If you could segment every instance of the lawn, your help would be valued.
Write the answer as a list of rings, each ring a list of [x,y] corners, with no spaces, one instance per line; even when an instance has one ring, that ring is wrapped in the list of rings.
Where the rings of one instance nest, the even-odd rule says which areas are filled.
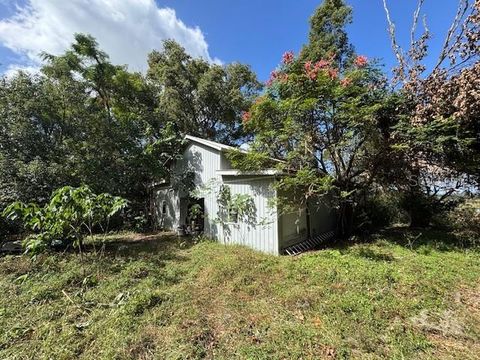
[[[109,237],[103,255],[86,252],[83,260],[74,253],[41,255],[34,262],[27,257],[0,257],[0,359],[184,359],[188,358],[243,359],[332,359],[336,358],[373,359],[476,359],[480,353],[480,251],[460,249],[448,245],[448,237],[431,231],[418,238],[404,231],[390,232],[371,237],[369,243],[325,249],[295,257],[275,257],[261,254],[239,246],[225,246],[211,242],[194,243],[166,235],[121,234]]]

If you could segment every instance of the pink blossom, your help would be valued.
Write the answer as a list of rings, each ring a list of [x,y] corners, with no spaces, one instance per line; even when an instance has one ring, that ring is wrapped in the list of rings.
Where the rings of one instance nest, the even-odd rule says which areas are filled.
[[[286,73],[282,73],[279,77],[280,81],[283,82],[287,82],[288,80],[288,74]]]
[[[276,81],[285,82],[288,80],[288,74],[286,73],[274,70],[274,71],[271,72],[269,80],[266,82],[266,86],[269,87]]]
[[[268,87],[270,87],[277,78],[278,76],[278,72],[275,70],[273,70],[270,74],[270,78],[267,80],[266,85]]]
[[[293,51],[288,51],[283,54],[282,59],[283,63],[288,65],[288,64],[292,63],[294,59],[294,55]]]
[[[322,69],[328,67],[330,64],[330,62],[325,60],[320,60],[316,62],[314,68],[318,71],[320,69]]]
[[[249,112],[243,112],[242,116],[242,120],[245,124],[246,123],[251,120],[251,113]]]
[[[304,68],[307,73],[311,70],[312,63],[311,61],[307,61],[304,65]]]
[[[365,67],[368,63],[368,58],[366,56],[362,55],[358,55],[354,61],[354,63],[357,67],[362,68],[360,67]]]
[[[347,77],[347,78],[342,79],[340,83],[341,83],[341,86],[345,87],[349,86],[352,82],[352,80],[351,79]]]
[[[338,70],[333,68],[329,68],[331,69],[328,69],[328,73],[329,77],[333,80],[338,78]]]
[[[316,79],[317,75],[318,69],[314,68],[312,68],[312,63],[311,61],[307,61],[304,65],[304,68],[307,76],[312,80]]]

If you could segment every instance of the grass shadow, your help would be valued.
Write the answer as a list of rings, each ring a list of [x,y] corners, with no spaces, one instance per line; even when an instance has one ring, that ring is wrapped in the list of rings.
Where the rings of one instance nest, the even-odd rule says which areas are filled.
[[[383,242],[401,246],[413,251],[426,251],[433,250],[443,252],[472,250],[476,251],[480,251],[480,246],[466,242],[446,230],[427,228],[394,227],[384,229],[372,234],[355,236],[349,239],[338,240],[332,243],[323,243],[314,250],[331,249],[336,249],[342,252],[349,251],[355,246],[365,244],[375,243],[380,244]],[[371,249],[361,248],[355,252],[362,257],[380,261],[390,261],[395,260],[389,258],[388,254],[374,253]]]
[[[130,233],[124,234],[120,233],[118,234],[108,235],[105,239],[97,238],[94,239],[95,243],[90,240],[86,243],[84,251],[87,254],[100,254],[105,257],[131,259],[150,258],[157,261],[176,260],[186,260],[185,256],[181,255],[179,251],[188,249],[197,243],[192,237],[179,237],[171,233]]]
[[[370,248],[366,248],[362,247],[356,253],[357,256],[370,260],[382,262],[391,262],[395,260],[394,256],[392,255],[393,254],[376,251]]]
[[[462,240],[446,230],[429,228],[419,228],[398,227],[394,228],[390,228],[380,231],[372,239],[384,239],[390,242],[407,248],[416,251],[420,249],[424,250],[430,248],[441,252],[473,250],[480,250],[479,247],[462,241]]]

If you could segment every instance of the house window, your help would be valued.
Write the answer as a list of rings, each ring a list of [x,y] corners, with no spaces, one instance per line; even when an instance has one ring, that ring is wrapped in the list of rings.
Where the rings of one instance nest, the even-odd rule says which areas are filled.
[[[161,206],[161,213],[162,215],[166,215],[167,213],[167,205],[166,201],[162,201]]]

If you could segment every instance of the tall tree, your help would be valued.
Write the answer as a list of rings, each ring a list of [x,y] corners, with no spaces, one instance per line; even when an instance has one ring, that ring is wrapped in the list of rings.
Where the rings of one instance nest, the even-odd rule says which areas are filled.
[[[125,67],[111,64],[106,54],[100,50],[95,40],[89,35],[76,34],[74,43],[65,53],[59,56],[44,54],[45,64],[40,75],[20,74],[10,79],[4,79],[0,85],[0,163],[7,165],[0,168],[0,208],[13,200],[44,202],[54,189],[64,185],[89,184],[96,192],[107,192],[127,198],[137,210],[147,211],[149,187],[152,181],[169,173],[167,163],[173,159],[181,149],[181,140],[163,118],[158,118],[154,113],[156,101],[153,90],[141,74],[128,72]]]
[[[272,72],[265,94],[257,99],[250,111],[244,114],[244,126],[254,132],[255,139],[249,154],[232,153],[231,158],[236,166],[245,169],[272,166],[270,158],[275,157],[284,160],[275,165],[284,175],[277,183],[278,193],[290,195],[282,200],[286,203],[290,201],[313,204],[327,197],[338,213],[338,231],[340,235],[348,235],[352,231],[355,212],[360,195],[374,183],[385,147],[384,135],[380,123],[382,119],[381,109],[386,92],[382,74],[366,57],[354,55],[343,27],[350,21],[351,10],[341,1],[326,0],[316,11],[312,18],[311,42],[305,46],[297,59],[291,51],[284,54],[282,63],[278,69]]]
[[[315,61],[319,59],[330,59],[335,62],[338,68],[342,68],[351,57],[354,52],[353,46],[350,44],[345,27],[352,22],[352,8],[346,4],[343,0],[326,0],[316,10],[310,19],[309,43],[303,47],[300,58],[305,61]]]
[[[261,87],[254,74],[248,66],[237,63],[230,64],[223,66],[209,63],[203,59],[190,57],[181,46],[172,40],[168,40],[164,42],[162,51],[153,51],[148,57],[148,79],[155,89],[157,105],[155,111],[158,116],[172,122],[182,134],[190,134],[226,143],[233,143],[246,135],[241,125],[241,112],[248,109],[254,96],[258,94]]]

